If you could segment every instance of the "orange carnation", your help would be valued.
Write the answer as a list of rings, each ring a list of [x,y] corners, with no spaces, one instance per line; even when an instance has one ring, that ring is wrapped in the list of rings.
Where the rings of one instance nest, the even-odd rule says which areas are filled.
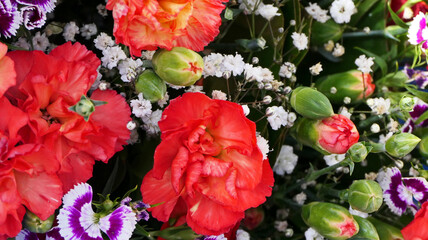
[[[117,43],[122,43],[130,47],[131,54],[137,56],[141,56],[141,50],[155,50],[159,47],[169,49],[176,46],[185,47],[197,51],[202,51],[204,47],[218,35],[221,22],[220,14],[225,6],[222,2],[226,2],[229,0],[126,0],[109,0],[107,4],[106,8],[113,11],[114,25],[114,34]]]

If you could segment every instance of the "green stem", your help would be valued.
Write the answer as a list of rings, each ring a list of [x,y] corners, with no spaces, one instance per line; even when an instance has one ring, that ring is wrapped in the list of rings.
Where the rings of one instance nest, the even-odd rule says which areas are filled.
[[[353,162],[348,158],[346,158],[346,159],[340,162],[325,168],[315,171],[312,172],[305,178],[306,182],[312,181],[315,180],[321,176],[331,172],[332,171],[340,167],[347,166],[350,161]]]

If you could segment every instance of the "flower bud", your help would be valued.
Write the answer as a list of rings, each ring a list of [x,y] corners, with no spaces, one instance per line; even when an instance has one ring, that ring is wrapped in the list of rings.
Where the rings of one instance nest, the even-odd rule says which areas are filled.
[[[302,207],[302,218],[306,224],[314,229],[323,236],[329,239],[336,240],[348,239],[354,235],[359,231],[359,227],[357,223],[347,209],[341,206],[335,204],[322,202],[314,202],[307,204]]]
[[[327,96],[330,101],[336,104],[342,104],[344,97],[349,97],[352,103],[353,103],[364,98],[364,95],[367,99],[374,92],[375,86],[372,82],[372,78],[370,74],[364,74],[364,79],[362,72],[355,70],[329,75],[317,82],[316,86],[318,90]],[[332,93],[331,88],[337,89]]]
[[[398,133],[389,138],[386,142],[385,145],[386,152],[395,157],[399,157],[399,158],[403,157],[412,151],[417,145],[421,140],[421,139],[412,134],[408,133]]]
[[[413,109],[416,103],[416,101],[411,97],[406,96],[402,97],[399,103],[400,109],[405,112],[411,112]]]
[[[357,222],[359,226],[359,230],[358,233],[351,238],[349,239],[355,239],[355,240],[359,239],[374,240],[378,240],[380,239],[375,227],[370,221],[364,218],[359,216],[353,215],[353,217]]]
[[[243,225],[248,229],[251,230],[256,228],[262,223],[264,219],[264,214],[265,216],[263,209],[260,207],[256,208],[251,208],[245,211],[245,217],[242,221]]]
[[[82,116],[85,120],[86,121],[88,121],[91,114],[95,111],[95,107],[98,106],[105,104],[107,103],[103,101],[92,100],[87,97],[84,95],[83,94],[79,102],[76,103],[76,105],[70,107],[69,110],[73,111],[77,113]]]
[[[144,98],[153,102],[161,100],[165,96],[166,90],[167,88],[165,83],[162,79],[157,76],[155,72],[151,70],[146,70],[141,74],[139,75],[135,83],[135,88],[138,93],[143,93]]]
[[[369,217],[367,218],[374,226],[375,227],[380,239],[385,240],[404,240],[404,239],[399,229],[388,224],[382,221],[376,219],[372,217]]]
[[[51,215],[50,217],[43,221],[33,213],[31,211],[27,210],[22,223],[25,229],[35,233],[44,233],[48,231],[52,228],[53,223],[55,219],[55,214]]]
[[[170,51],[163,49],[157,51],[153,57],[152,61],[154,69],[156,73],[160,78],[169,83],[174,85],[181,86],[188,86],[193,85],[196,81],[200,79],[202,74],[204,63],[202,57],[197,53],[193,51],[186,48],[180,47],[175,47]]]
[[[307,118],[314,119],[320,119],[332,116],[334,114],[333,109],[328,99],[325,95],[318,91],[309,87],[297,87],[292,93],[290,101],[291,105],[298,113]]]
[[[420,153],[423,157],[428,158],[428,136],[424,137],[423,137],[419,145],[419,149]]]
[[[364,160],[367,156],[369,152],[364,144],[360,142],[357,143],[352,145],[347,152],[347,153],[353,162],[360,162]]]
[[[300,118],[294,126],[292,133],[296,139],[301,143],[311,147],[324,154],[341,154],[346,153],[351,146],[358,142],[359,134],[353,122],[342,115],[337,114],[330,117],[319,120],[315,120],[304,118]]]
[[[348,201],[352,208],[365,213],[371,213],[378,210],[382,204],[383,200],[383,193],[382,189],[378,183],[374,181],[370,180],[357,180],[352,183],[349,189],[348,194]]]

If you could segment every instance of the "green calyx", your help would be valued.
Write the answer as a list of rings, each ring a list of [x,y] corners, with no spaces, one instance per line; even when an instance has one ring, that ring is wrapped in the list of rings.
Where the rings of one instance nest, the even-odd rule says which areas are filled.
[[[369,213],[375,212],[379,209],[383,202],[383,193],[382,189],[378,183],[374,181],[370,180],[357,180],[352,183],[349,189],[348,194],[348,201],[352,208],[362,212]]]
[[[409,133],[399,133],[394,135],[387,140],[385,144],[385,148],[387,153],[395,157],[401,158],[410,153],[417,145],[421,140],[421,139],[414,135]]]
[[[45,220],[42,220],[37,216],[33,213],[31,211],[27,210],[23,220],[22,223],[25,229],[27,229],[32,232],[37,233],[44,233],[48,231],[52,228],[53,223],[55,219],[55,214],[52,215]]]
[[[95,111],[95,107],[98,106],[106,104],[108,102],[102,101],[92,100],[86,96],[84,95],[82,95],[81,99],[74,105],[69,108],[69,110],[73,111],[82,116],[85,120],[86,121],[88,121],[91,114]]]
[[[310,119],[321,119],[335,115],[331,104],[329,100],[325,95],[318,91],[309,87],[297,87],[292,93],[290,100],[291,105],[294,109],[298,113],[303,116]]]

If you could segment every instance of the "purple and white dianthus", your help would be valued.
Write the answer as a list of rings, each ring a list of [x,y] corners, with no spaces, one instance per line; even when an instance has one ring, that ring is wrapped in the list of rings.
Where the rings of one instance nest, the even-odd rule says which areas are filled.
[[[377,180],[384,191],[384,195],[383,195],[385,202],[392,212],[396,214],[401,216],[405,212],[408,207],[412,207],[411,208],[414,212],[418,210],[417,202],[418,203],[422,204],[428,200],[428,183],[425,178],[419,177],[411,177],[403,178],[398,168],[394,167],[384,170],[380,171],[378,175]]]
[[[0,36],[2,36],[8,38],[12,36],[17,35],[16,34],[21,22],[21,15],[19,11],[17,10],[17,6],[13,4],[12,4],[11,0],[0,0]]]
[[[405,132],[412,133],[416,126],[417,127],[427,127],[428,125],[428,119],[421,122],[417,124],[415,124],[420,116],[424,114],[428,109],[428,104],[420,100],[418,100],[412,111],[408,113],[412,116],[404,123],[401,129],[402,132]]]
[[[29,231],[30,230],[24,229],[14,238],[17,240],[39,240],[39,238],[37,234]],[[60,235],[58,227],[54,227],[46,233],[44,234],[45,236],[45,240],[64,240],[64,238]]]
[[[426,71],[419,70],[410,68],[408,65],[406,65],[403,71],[409,79],[409,82],[412,82],[418,86],[419,88],[424,89],[428,84],[428,72]]]
[[[428,34],[427,19],[424,13],[420,12],[417,16],[414,17],[408,30],[408,34],[409,42],[413,45],[417,45],[422,44],[421,47],[424,52],[428,47],[428,41],[427,43],[428,38]]]
[[[56,0],[14,0],[17,2],[23,5],[30,6],[36,6],[41,8],[43,12],[51,12],[55,7]]]
[[[122,205],[109,214],[104,216],[94,212],[92,208],[92,187],[88,184],[84,183],[80,183],[68,192],[63,198],[63,207],[60,211],[57,217],[61,236],[70,240],[103,240],[101,231],[105,233],[111,240],[127,240],[131,237],[136,224],[136,215],[129,206]]]
[[[45,23],[46,19],[46,13],[43,11],[37,6],[27,6],[20,9],[23,22],[25,27],[29,30],[42,27]]]

